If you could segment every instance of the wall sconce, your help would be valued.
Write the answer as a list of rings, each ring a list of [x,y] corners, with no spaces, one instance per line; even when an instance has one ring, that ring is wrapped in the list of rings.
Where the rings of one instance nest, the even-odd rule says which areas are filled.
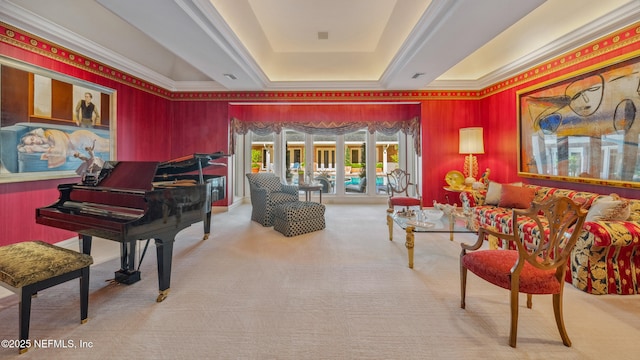
[[[464,165],[465,185],[470,188],[475,181],[478,174],[478,166],[477,159],[473,154],[484,154],[483,131],[483,127],[472,127],[468,128],[463,128],[459,129],[459,154],[467,154]]]

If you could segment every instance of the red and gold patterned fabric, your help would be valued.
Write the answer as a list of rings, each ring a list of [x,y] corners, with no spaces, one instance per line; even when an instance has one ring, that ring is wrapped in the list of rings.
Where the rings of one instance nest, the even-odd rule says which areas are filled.
[[[631,216],[625,221],[596,221],[586,222],[571,256],[565,280],[579,289],[592,294],[640,294],[640,200],[630,200],[631,208]],[[484,204],[486,191],[464,191],[459,196],[464,210],[471,211],[473,226],[489,227],[504,233],[512,233],[511,209]],[[523,185],[536,190],[534,201],[540,202],[551,196],[566,196],[577,202],[582,203],[584,208],[588,210],[597,198],[602,195],[593,193],[539,186]],[[538,235],[531,233],[532,225],[518,221],[520,233],[525,243],[537,241]],[[497,238],[497,247],[504,249],[515,249],[515,245]]]
[[[484,251],[476,251],[467,253],[462,259],[464,266],[479,277],[505,289],[511,289],[511,269],[517,261],[519,257],[518,250],[488,250]],[[559,281],[555,278],[556,269],[548,270],[543,270],[535,267],[525,260],[524,268],[520,276],[519,291],[523,293],[532,294],[558,294],[560,291]]]

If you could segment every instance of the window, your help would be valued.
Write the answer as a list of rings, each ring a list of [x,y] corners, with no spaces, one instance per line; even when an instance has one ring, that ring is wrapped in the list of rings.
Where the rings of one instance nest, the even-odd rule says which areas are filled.
[[[251,143],[252,155],[251,162],[252,160],[252,169],[255,164],[260,164],[259,171],[264,172],[271,172],[273,168],[274,156],[274,140],[275,134],[261,135],[253,134]]]
[[[376,192],[380,194],[387,194],[387,181],[386,174],[399,167],[399,154],[400,134],[398,133],[391,135],[386,135],[376,131],[375,137],[376,145]]]
[[[367,130],[361,130],[350,133],[344,135],[344,144],[345,152],[350,154],[349,170],[348,174],[345,166],[345,179],[344,177],[345,191],[346,195],[363,194],[367,192],[366,171],[366,156]]]
[[[260,164],[258,171],[275,173],[288,183],[296,185],[310,180],[324,185],[323,195],[336,195],[335,199],[365,197],[386,197],[386,173],[398,167],[408,169],[413,178],[419,179],[419,159],[413,150],[414,142],[412,136],[399,131],[390,134],[379,132],[371,133],[366,129],[355,130],[341,135],[320,133],[310,134],[294,129],[283,128],[278,135],[274,132],[267,135],[260,135],[250,131],[245,135],[238,135],[237,142],[245,145],[236,147],[236,167],[242,169],[236,172],[243,177],[253,162]],[[249,196],[248,188],[239,184],[244,190],[238,196]]]
[[[284,129],[282,133],[283,133],[285,148],[285,158],[286,178],[289,183],[294,184],[299,184],[300,175],[304,175],[305,157],[305,134],[294,130]]]

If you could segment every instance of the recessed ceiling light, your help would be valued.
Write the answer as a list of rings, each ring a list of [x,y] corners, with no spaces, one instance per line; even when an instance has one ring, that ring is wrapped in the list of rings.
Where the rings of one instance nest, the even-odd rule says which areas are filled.
[[[318,40],[327,40],[329,36],[328,31],[319,31],[317,34]]]
[[[225,74],[223,75],[229,79],[234,80],[238,79],[237,78],[234,74],[227,73],[229,74]]]

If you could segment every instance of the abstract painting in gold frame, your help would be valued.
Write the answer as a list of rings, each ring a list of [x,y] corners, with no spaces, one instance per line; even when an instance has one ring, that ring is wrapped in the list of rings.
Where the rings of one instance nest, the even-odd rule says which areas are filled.
[[[527,177],[625,187],[640,187],[639,147],[640,129],[640,54],[634,52],[621,59],[615,59],[517,92],[519,152],[518,165],[520,176]]]

